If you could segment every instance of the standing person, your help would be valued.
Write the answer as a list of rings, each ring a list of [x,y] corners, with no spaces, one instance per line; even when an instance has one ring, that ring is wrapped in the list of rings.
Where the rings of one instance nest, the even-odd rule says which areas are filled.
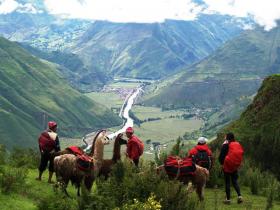
[[[134,131],[132,127],[128,127],[126,130],[126,135],[128,139],[126,154],[128,158],[129,158],[134,162],[135,166],[139,167],[138,166],[140,157],[143,153],[144,149],[144,145],[140,139],[135,135],[134,136]]]
[[[206,143],[208,140],[207,138],[203,137],[199,137],[198,140],[197,145],[190,150],[188,154],[188,157],[192,157],[192,158],[195,163],[196,164],[209,170],[212,168],[213,163],[213,159],[212,152]]]
[[[242,204],[243,200],[243,199],[241,195],[240,188],[238,184],[238,170],[241,164],[243,157],[244,150],[243,149],[239,142],[236,141],[233,133],[230,133],[226,134],[224,143],[223,143],[219,157],[219,161],[223,168],[225,182],[226,200],[223,202],[226,204],[230,204],[231,202],[230,197],[231,199],[230,188],[230,179],[232,182],[232,184],[238,196],[237,202]]]
[[[42,175],[47,167],[49,161],[49,174],[48,183],[52,183],[52,178],[54,170],[53,162],[54,158],[54,152],[56,152],[60,151],[60,145],[58,136],[56,132],[57,132],[57,123],[53,121],[49,121],[51,122],[48,122],[48,129],[42,132],[38,139],[40,154],[41,152],[41,158],[39,168],[39,175],[36,179],[40,181],[42,180]]]

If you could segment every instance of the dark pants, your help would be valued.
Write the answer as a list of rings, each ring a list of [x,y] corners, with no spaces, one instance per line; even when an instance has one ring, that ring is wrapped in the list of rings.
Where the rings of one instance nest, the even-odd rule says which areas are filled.
[[[52,154],[49,152],[45,151],[41,153],[41,159],[39,167],[39,171],[43,172],[47,167],[49,161],[49,166],[48,168],[50,172],[54,172],[54,163],[53,165],[54,158],[53,154]]]
[[[237,193],[238,196],[241,196],[240,189],[240,188],[237,181],[238,179],[238,172],[236,171],[232,173],[228,173],[224,172],[225,181],[225,185],[226,195],[227,199],[230,200],[230,179],[232,182],[232,184],[234,188]]]

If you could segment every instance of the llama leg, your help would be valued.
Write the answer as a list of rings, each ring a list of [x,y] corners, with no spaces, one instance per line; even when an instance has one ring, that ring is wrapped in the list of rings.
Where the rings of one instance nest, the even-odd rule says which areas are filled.
[[[80,196],[80,183],[78,183],[77,186],[77,196]]]
[[[203,201],[204,199],[204,185],[198,184],[196,187],[196,191],[200,201]]]

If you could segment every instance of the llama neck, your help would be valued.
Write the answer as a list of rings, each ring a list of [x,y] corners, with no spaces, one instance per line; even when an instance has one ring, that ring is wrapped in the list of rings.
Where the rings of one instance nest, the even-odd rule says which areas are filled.
[[[120,150],[121,146],[117,138],[114,143],[113,155],[112,160],[115,162],[119,160],[120,160],[121,156],[120,154]]]
[[[94,151],[94,155],[93,156],[96,161],[102,161],[103,159],[104,144],[101,142],[97,141],[95,145]]]

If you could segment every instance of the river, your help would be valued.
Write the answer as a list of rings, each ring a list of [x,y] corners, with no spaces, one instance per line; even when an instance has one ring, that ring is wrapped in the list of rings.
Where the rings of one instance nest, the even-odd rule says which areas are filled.
[[[131,127],[133,127],[133,119],[129,116],[129,112],[135,102],[135,100],[140,93],[144,91],[143,90],[142,86],[139,87],[131,92],[126,98],[124,102],[120,111],[119,116],[124,120],[124,124],[122,128],[115,132],[108,135],[108,136],[111,140],[115,138],[119,133],[121,133],[125,132],[126,128]],[[92,145],[88,142],[92,141],[92,136],[95,135],[96,132],[92,132],[94,133],[87,134],[83,139],[83,141],[87,144],[86,151],[90,150],[91,146]]]

